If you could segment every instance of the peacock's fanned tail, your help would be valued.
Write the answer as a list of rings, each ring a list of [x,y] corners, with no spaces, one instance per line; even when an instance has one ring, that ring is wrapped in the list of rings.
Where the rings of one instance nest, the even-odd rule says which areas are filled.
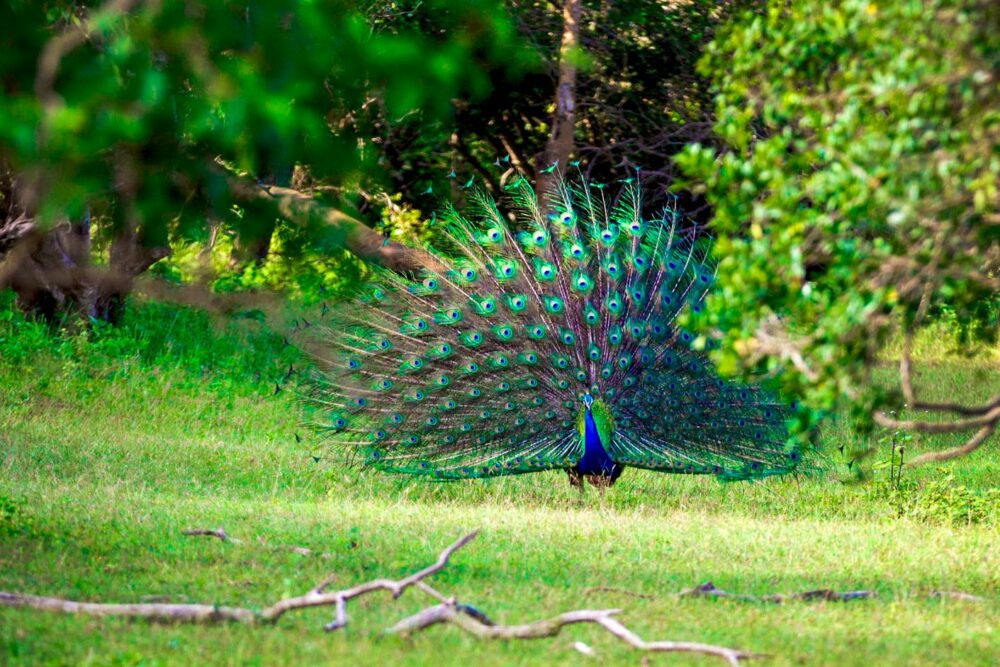
[[[746,479],[787,472],[796,467],[802,454],[787,438],[788,408],[760,389],[719,380],[703,353],[692,348],[693,335],[677,326],[677,316],[686,308],[698,309],[715,272],[702,244],[683,229],[671,210],[654,220],[642,219],[639,188],[628,185],[610,202],[603,188],[558,182],[546,215],[525,179],[509,187],[514,215],[508,220],[488,194],[472,191],[468,211],[445,210],[446,246],[436,253],[448,270],[412,281],[385,270],[356,301],[335,310],[328,332],[332,367],[312,390],[326,429],[336,442],[361,455],[366,464],[383,470],[452,479],[507,475],[574,466],[583,453],[578,422],[584,393],[600,398],[614,422],[606,451],[619,464],[666,472],[712,474],[729,479]]]

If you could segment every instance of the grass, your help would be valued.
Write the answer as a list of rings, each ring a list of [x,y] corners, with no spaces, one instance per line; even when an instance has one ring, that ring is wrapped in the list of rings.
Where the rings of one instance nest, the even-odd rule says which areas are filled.
[[[713,642],[772,655],[768,664],[995,664],[1000,641],[1000,508],[990,490],[1000,487],[1000,459],[996,437],[972,457],[945,466],[906,470],[899,490],[886,483],[884,448],[867,461],[869,481],[857,484],[833,456],[827,475],[739,484],[629,472],[602,498],[592,493],[582,502],[557,473],[473,483],[434,485],[343,469],[311,439],[291,390],[274,393],[274,383],[299,356],[265,325],[252,317],[213,323],[204,313],[153,304],[135,307],[122,330],[55,336],[3,309],[0,316],[0,589],[97,601],[138,601],[149,594],[196,602],[258,606],[307,590],[332,571],[343,586],[376,577],[401,575],[432,561],[440,549],[473,527],[483,531],[434,581],[439,588],[479,607],[499,622],[526,622],[575,608],[622,607],[622,620],[645,638]],[[376,595],[355,601],[347,629],[327,636],[319,628],[332,617],[328,609],[294,613],[272,628],[166,626],[0,608],[0,663],[113,665],[234,664],[575,664],[587,660],[570,647],[576,639],[593,646],[601,662],[638,664],[641,656],[592,627],[575,627],[551,641],[482,644],[449,627],[437,627],[408,641],[379,632],[428,602],[413,590],[397,601]],[[931,396],[979,400],[1000,389],[997,363],[943,356],[924,365],[920,386]],[[876,600],[774,605],[678,598],[673,593],[708,580],[727,590],[754,594],[823,588],[876,590]],[[244,544],[182,536],[184,528],[221,526]],[[860,444],[842,427],[832,426],[823,437],[826,451]],[[979,603],[929,598],[939,589],[971,592],[987,598]],[[651,664],[716,664],[705,657],[650,656]],[[258,544],[258,537],[271,545],[299,545],[330,554],[305,556]],[[910,443],[912,452],[957,442],[937,439]],[[601,584],[653,597],[587,590]]]

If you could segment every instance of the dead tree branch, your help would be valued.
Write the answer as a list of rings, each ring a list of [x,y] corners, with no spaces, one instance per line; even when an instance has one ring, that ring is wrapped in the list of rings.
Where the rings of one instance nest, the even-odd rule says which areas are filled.
[[[908,462],[910,466],[953,459],[967,455],[979,448],[996,430],[1000,422],[1000,393],[983,405],[968,406],[951,402],[927,402],[918,399],[913,385],[912,353],[913,331],[912,325],[904,333],[899,369],[901,391],[909,409],[945,413],[961,417],[948,421],[898,420],[882,411],[875,412],[873,416],[875,422],[883,427],[931,434],[954,433],[977,429],[961,446],[941,451],[926,452]]]
[[[230,537],[222,527],[215,529],[192,529],[183,531],[182,535],[189,536],[203,536],[212,537],[224,542],[241,543],[242,541],[238,539]]]
[[[594,623],[637,650],[648,652],[678,652],[697,653],[721,658],[731,665],[739,665],[741,660],[763,656],[725,647],[694,642],[646,641],[615,619],[618,609],[568,611],[552,618],[521,625],[497,625],[479,610],[442,594],[423,581],[445,568],[454,554],[477,536],[478,531],[473,531],[457,540],[442,551],[434,563],[399,580],[378,579],[334,592],[326,592],[334,577],[329,577],[303,595],[281,600],[261,610],[201,604],[178,604],[154,602],[130,604],[94,603],[0,591],[0,606],[34,609],[48,612],[110,617],[139,618],[157,622],[203,624],[239,623],[249,625],[273,625],[289,611],[332,605],[335,618],[324,626],[325,631],[334,631],[348,625],[347,605],[350,600],[377,591],[389,591],[395,600],[413,586],[440,602],[400,621],[386,631],[390,634],[409,635],[441,623],[449,623],[481,639],[537,639],[557,636],[566,625]],[[184,530],[186,535],[210,537],[228,542],[237,541],[220,528]]]
[[[375,591],[386,590],[392,593],[394,599],[399,597],[404,591],[444,568],[454,552],[468,544],[479,532],[475,531],[461,538],[442,551],[435,563],[400,580],[379,579],[336,592],[326,592],[326,587],[333,581],[330,577],[304,595],[281,600],[259,611],[240,607],[223,607],[214,605],[153,603],[117,604],[81,602],[58,598],[0,592],[0,606],[27,608],[57,613],[80,614],[107,617],[139,618],[163,622],[201,624],[216,624],[228,622],[263,625],[274,624],[285,614],[291,611],[320,606],[335,606],[338,619],[325,627],[330,630],[342,627],[347,623],[346,605],[348,601]],[[197,531],[192,534],[206,535],[208,531]],[[213,537],[220,537],[213,530]]]
[[[443,623],[451,624],[480,639],[502,640],[546,638],[556,636],[568,625],[591,623],[598,625],[614,636],[640,651],[653,652],[681,652],[696,653],[718,657],[733,665],[739,665],[740,661],[763,656],[725,647],[693,642],[645,641],[614,618],[621,610],[615,609],[570,611],[551,618],[520,625],[491,625],[483,623],[467,613],[463,613],[453,604],[442,603],[426,609],[401,621],[389,629],[387,633],[408,636],[432,626]]]
[[[745,594],[731,593],[718,588],[711,582],[707,582],[699,586],[679,592],[678,597],[700,597],[725,598],[749,602],[780,603],[793,600],[799,600],[810,601],[814,600],[835,601],[847,601],[861,599],[869,599],[875,597],[875,592],[867,590],[840,592],[829,589],[819,589],[802,592],[784,594],[779,593],[760,596]]]

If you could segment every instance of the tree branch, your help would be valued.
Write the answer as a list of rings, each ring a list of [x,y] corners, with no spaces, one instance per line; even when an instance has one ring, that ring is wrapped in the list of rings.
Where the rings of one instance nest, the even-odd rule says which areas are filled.
[[[569,611],[551,618],[520,625],[488,625],[457,609],[455,605],[446,603],[430,607],[402,620],[387,630],[387,633],[407,636],[441,623],[451,624],[480,639],[502,640],[547,638],[558,635],[565,626],[584,623],[592,623],[600,626],[612,635],[640,651],[655,652],[682,652],[697,653],[714,656],[725,660],[731,665],[739,665],[740,661],[762,656],[726,647],[692,642],[645,641],[614,618],[621,611],[617,609]]]
[[[249,624],[274,624],[288,611],[320,606],[335,606],[337,619],[325,627],[331,630],[343,627],[347,622],[346,605],[349,600],[380,590],[389,590],[396,599],[407,589],[444,568],[453,554],[473,539],[479,532],[474,531],[456,541],[441,552],[435,563],[400,580],[379,579],[340,591],[327,593],[324,589],[332,582],[329,578],[304,595],[281,600],[257,612],[247,608],[197,604],[144,603],[134,604],[115,604],[80,602],[58,598],[0,592],[0,606],[27,608],[57,613],[84,614],[105,617],[142,618],[155,621],[200,624],[216,624],[226,622]]]
[[[557,636],[566,625],[594,623],[637,650],[649,652],[689,652],[719,657],[732,665],[739,665],[740,661],[761,656],[736,649],[693,642],[645,641],[613,617],[621,611],[617,609],[568,611],[551,618],[520,625],[496,625],[481,611],[445,596],[423,581],[446,567],[454,553],[477,537],[478,531],[473,531],[445,548],[434,563],[399,580],[378,579],[335,592],[325,592],[334,579],[328,577],[304,595],[284,599],[259,611],[241,607],[224,607],[215,605],[158,603],[116,604],[81,602],[58,598],[0,592],[0,606],[26,608],[57,613],[84,614],[103,617],[140,618],[153,621],[198,624],[242,623],[248,625],[272,625],[290,611],[321,606],[334,606],[335,618],[324,626],[325,631],[334,631],[348,625],[347,604],[349,600],[380,590],[389,591],[395,600],[410,587],[416,587],[437,600],[438,604],[400,621],[386,631],[390,634],[409,635],[441,623],[450,623],[481,639],[536,639]],[[225,541],[234,541],[222,528],[214,530],[188,530],[185,534],[207,536]]]
[[[339,210],[322,204],[303,192],[288,187],[259,185],[227,173],[227,179],[231,190],[237,199],[245,201],[264,201],[273,204],[282,217],[295,224],[306,226],[315,222],[327,226],[337,242],[361,259],[405,275],[415,275],[426,269],[443,274],[447,269],[443,263],[429,252],[416,248],[412,248],[386,239],[359,220]]]
[[[983,427],[972,436],[966,443],[961,446],[947,450],[939,451],[927,452],[916,457],[909,462],[909,465],[918,465],[926,463],[943,461],[964,456],[978,449],[985,441],[996,429],[996,423]]]
[[[780,603],[791,600],[806,600],[847,601],[861,599],[869,599],[875,597],[875,592],[868,590],[839,592],[831,589],[819,589],[794,593],[776,593],[761,596],[731,593],[718,588],[711,582],[707,582],[699,586],[680,592],[678,597],[699,597],[726,598],[749,602]]]
[[[933,434],[953,433],[974,428],[985,427],[994,428],[1000,420],[1000,405],[991,410],[981,415],[951,422],[935,422],[916,420],[898,420],[880,411],[873,415],[875,422],[886,428],[915,431]]]

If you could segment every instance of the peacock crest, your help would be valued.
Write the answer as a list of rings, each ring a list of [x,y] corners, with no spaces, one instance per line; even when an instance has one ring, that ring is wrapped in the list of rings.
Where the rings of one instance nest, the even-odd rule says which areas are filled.
[[[544,209],[525,178],[507,187],[512,213],[507,218],[489,194],[470,189],[467,209],[443,211],[445,245],[434,253],[443,268],[411,279],[383,270],[358,298],[334,311],[328,331],[333,367],[320,377],[312,395],[324,418],[320,426],[339,445],[360,454],[365,464],[382,470],[447,479],[479,478],[557,469],[611,483],[626,465],[671,473],[713,474],[725,479],[747,479],[792,471],[802,456],[785,429],[790,410],[762,389],[718,379],[703,351],[694,348],[695,337],[677,324],[684,309],[698,311],[715,272],[704,241],[693,237],[670,208],[654,219],[643,219],[640,187],[628,183],[611,199],[603,186],[558,181]]]

